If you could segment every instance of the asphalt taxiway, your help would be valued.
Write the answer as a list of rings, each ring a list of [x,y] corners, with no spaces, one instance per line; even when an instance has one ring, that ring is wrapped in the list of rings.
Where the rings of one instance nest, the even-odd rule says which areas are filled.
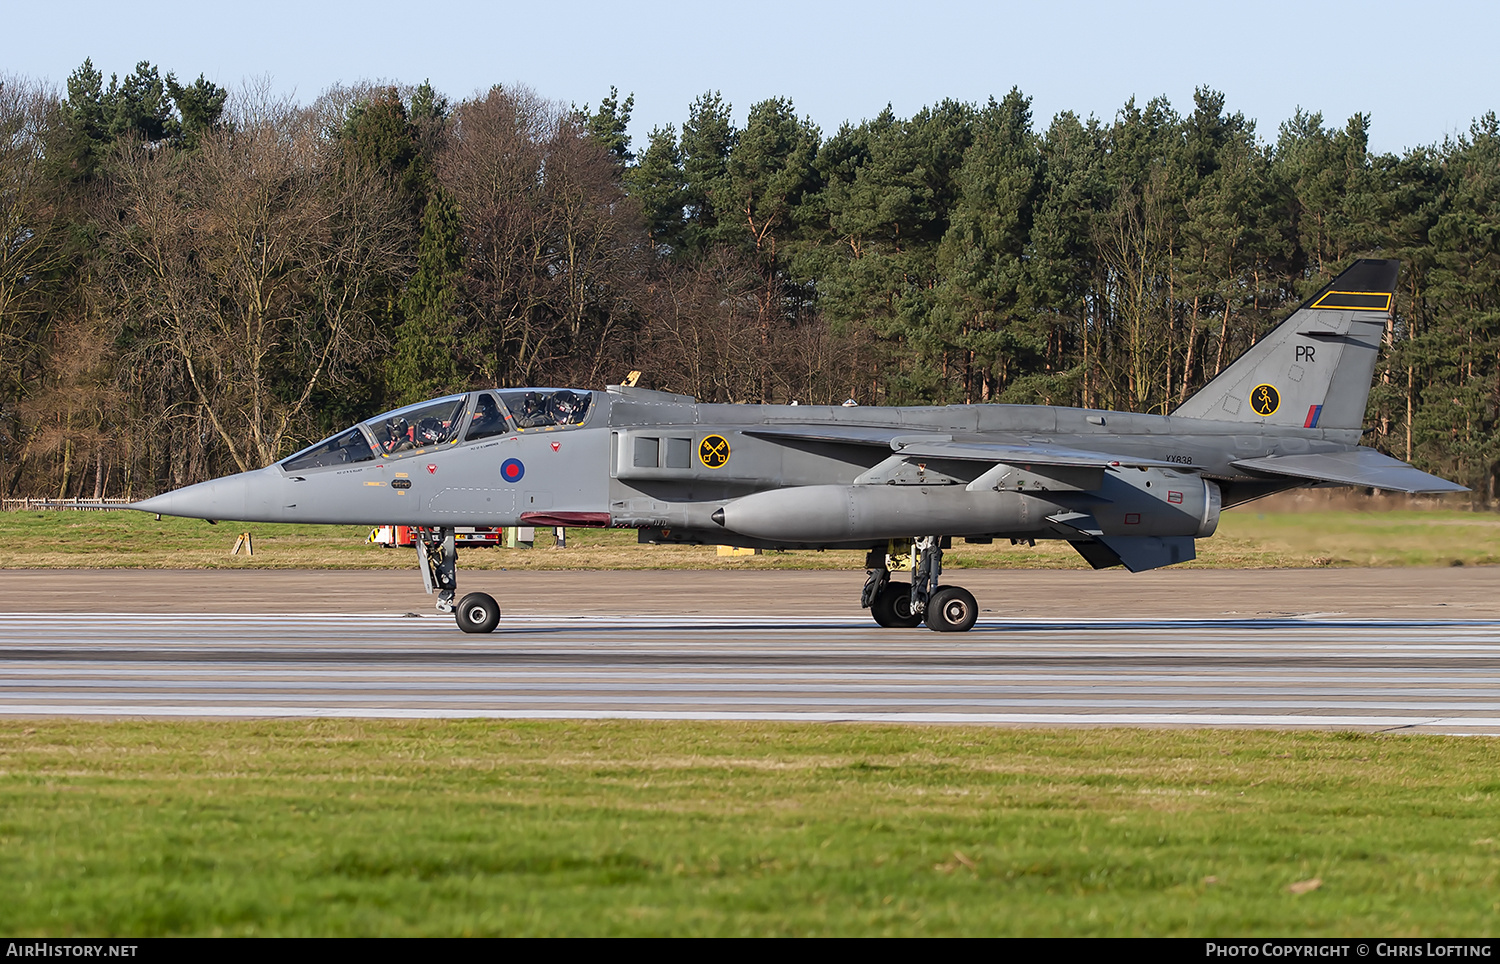
[[[431,612],[408,572],[0,572],[0,716],[625,718],[1073,725],[1304,727],[1500,734],[1500,569],[1438,570],[1181,571],[1164,573],[954,572],[952,581],[974,589],[986,611],[970,634],[877,629],[856,604],[859,573],[761,572],[470,573],[465,588],[493,591],[507,613],[497,634],[466,637],[449,618]]]

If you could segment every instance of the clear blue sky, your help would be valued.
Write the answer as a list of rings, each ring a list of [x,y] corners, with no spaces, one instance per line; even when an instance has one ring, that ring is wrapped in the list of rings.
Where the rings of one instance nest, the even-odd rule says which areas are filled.
[[[412,84],[426,79],[456,100],[497,83],[521,83],[558,102],[596,105],[612,84],[637,97],[632,133],[640,149],[653,125],[681,124],[695,95],[716,88],[732,103],[739,123],[752,103],[771,96],[786,96],[827,132],[878,113],[889,102],[901,117],[946,97],[976,102],[1018,86],[1031,97],[1038,129],[1062,109],[1109,120],[1127,99],[1163,95],[1185,113],[1199,84],[1226,92],[1229,108],[1253,117],[1266,140],[1300,106],[1339,126],[1355,111],[1372,114],[1372,147],[1393,152],[1465,132],[1475,116],[1500,107],[1500,83],[1492,61],[1500,31],[1500,4],[1451,0],[1345,3],[1269,0],[1253,4],[1202,2],[835,2],[764,0],[753,4],[574,2],[295,3],[278,0],[230,4],[83,1],[66,4],[12,4],[0,42],[0,72],[62,84],[86,56],[105,73],[127,73],[144,58],[188,81],[201,73],[232,91],[257,78],[305,103],[331,84],[381,79]]]

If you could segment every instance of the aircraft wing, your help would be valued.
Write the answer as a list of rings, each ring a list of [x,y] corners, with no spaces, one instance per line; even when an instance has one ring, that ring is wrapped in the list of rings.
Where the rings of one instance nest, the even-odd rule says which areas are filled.
[[[1106,468],[1112,466],[1143,466],[1182,469],[1186,467],[1176,463],[1134,456],[1078,450],[1051,444],[1038,444],[912,440],[897,438],[890,443],[894,450],[905,456],[1006,463],[1012,465],[1041,465],[1086,468]]]
[[[1267,457],[1234,461],[1233,466],[1251,471],[1318,481],[1377,488],[1410,493],[1439,493],[1469,491],[1466,487],[1423,472],[1408,464],[1366,447],[1360,447],[1350,451]]]
[[[1078,450],[1056,445],[977,441],[955,441],[951,435],[915,432],[902,428],[847,425],[789,425],[756,427],[744,430],[745,434],[774,440],[780,438],[836,442],[886,448],[907,456],[1022,465],[1045,465],[1084,468],[1105,468],[1115,465],[1185,468],[1177,463],[1140,457]]]
[[[773,440],[788,439],[842,443],[883,448],[891,447],[892,439],[909,439],[924,438],[936,440],[951,440],[951,435],[931,433],[914,433],[907,429],[874,426],[833,424],[817,425],[767,425],[743,429],[744,434]]]

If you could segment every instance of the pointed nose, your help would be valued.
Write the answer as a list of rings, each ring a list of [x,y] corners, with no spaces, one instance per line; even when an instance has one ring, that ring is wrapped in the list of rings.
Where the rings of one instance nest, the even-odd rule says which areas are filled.
[[[131,504],[129,508],[158,514],[201,519],[269,522],[284,521],[277,495],[285,480],[274,466],[189,486]]]

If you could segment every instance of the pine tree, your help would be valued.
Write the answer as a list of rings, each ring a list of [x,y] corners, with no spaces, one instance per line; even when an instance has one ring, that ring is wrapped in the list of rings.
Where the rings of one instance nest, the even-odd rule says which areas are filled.
[[[437,93],[427,79],[412,92],[409,109],[409,116],[413,123],[420,125],[430,123],[441,123],[447,119],[449,112],[449,103],[447,98]]]
[[[102,73],[94,67],[89,58],[67,78],[67,99],[60,105],[57,124],[51,131],[46,157],[53,171],[52,179],[64,184],[86,182],[93,178],[109,142]]]
[[[184,146],[191,148],[196,147],[204,135],[219,127],[228,94],[226,90],[208,81],[201,74],[194,83],[186,87],[179,84],[173,74],[168,73],[165,85],[180,115],[180,138]]]
[[[160,78],[157,68],[144,60],[137,64],[135,72],[118,81],[113,76],[104,97],[108,136],[112,142],[124,136],[136,136],[151,144],[177,138],[180,130],[166,83]]]
[[[627,131],[634,104],[634,94],[629,95],[622,103],[618,98],[618,89],[612,86],[609,95],[601,100],[598,110],[591,113],[588,105],[574,111],[574,120],[587,135],[593,138],[603,147],[621,170],[625,168],[636,158],[630,149],[631,140]]]
[[[1095,220],[1106,205],[1110,193],[1104,171],[1105,156],[1104,133],[1092,117],[1085,125],[1072,113],[1057,114],[1040,143],[1038,194],[1034,205],[1025,272],[1026,301],[1032,308],[1034,322],[1049,330],[1049,370],[1054,373],[1051,385],[1038,386],[1044,393],[1076,385],[1071,399],[1086,406],[1098,404],[1097,378],[1090,380],[1090,366],[1097,366],[1096,325],[1090,325],[1091,314],[1099,309],[1099,301],[1094,295],[1093,280],[1098,273],[1098,253],[1092,242]]]
[[[1022,304],[1026,249],[1038,184],[1038,153],[1031,125],[1030,100],[1013,88],[1000,104],[992,99],[976,119],[976,132],[957,177],[960,192],[938,252],[941,279],[933,322],[941,337],[955,352],[954,362],[964,376],[952,380],[955,399],[970,402],[990,399],[1012,378],[1039,369],[1045,349],[1045,333],[1031,328]]]
[[[684,195],[686,222],[682,236],[681,253],[689,257],[700,256],[714,245],[725,241],[726,233],[721,227],[721,209],[730,203],[728,192],[728,161],[738,136],[730,116],[731,106],[715,91],[700,95],[691,106],[689,116],[682,129],[681,150],[685,187]],[[732,233],[736,226],[731,212],[727,215]]]
[[[1491,111],[1473,124],[1468,135],[1447,146],[1444,208],[1430,232],[1436,263],[1431,273],[1430,296],[1438,302],[1436,322],[1418,341],[1428,368],[1415,427],[1418,449],[1425,463],[1452,466],[1452,476],[1473,488],[1478,499],[1493,500],[1500,492],[1500,356],[1500,122]]]
[[[465,388],[458,363],[461,324],[459,282],[464,266],[464,249],[459,209],[447,192],[438,188],[428,203],[423,217],[417,267],[399,301],[403,319],[396,331],[395,345],[387,366],[387,395],[394,404],[405,404]]]
[[[430,160],[424,155],[419,129],[413,121],[394,87],[377,90],[370,98],[352,106],[339,135],[352,156],[390,179],[414,221],[425,203],[431,178]]]
[[[797,119],[791,100],[775,98],[754,104],[749,111],[746,128],[738,135],[726,166],[727,179],[723,196],[722,218],[726,240],[734,239],[753,252],[768,272],[779,271],[778,245],[793,234],[797,210],[818,186],[814,162],[820,142],[820,132],[809,119]]]
[[[675,128],[669,126],[652,130],[647,150],[641,155],[639,163],[625,171],[624,180],[629,192],[641,209],[649,239],[654,246],[664,246],[669,253],[679,246],[684,225],[684,209],[686,201],[686,188]]]

